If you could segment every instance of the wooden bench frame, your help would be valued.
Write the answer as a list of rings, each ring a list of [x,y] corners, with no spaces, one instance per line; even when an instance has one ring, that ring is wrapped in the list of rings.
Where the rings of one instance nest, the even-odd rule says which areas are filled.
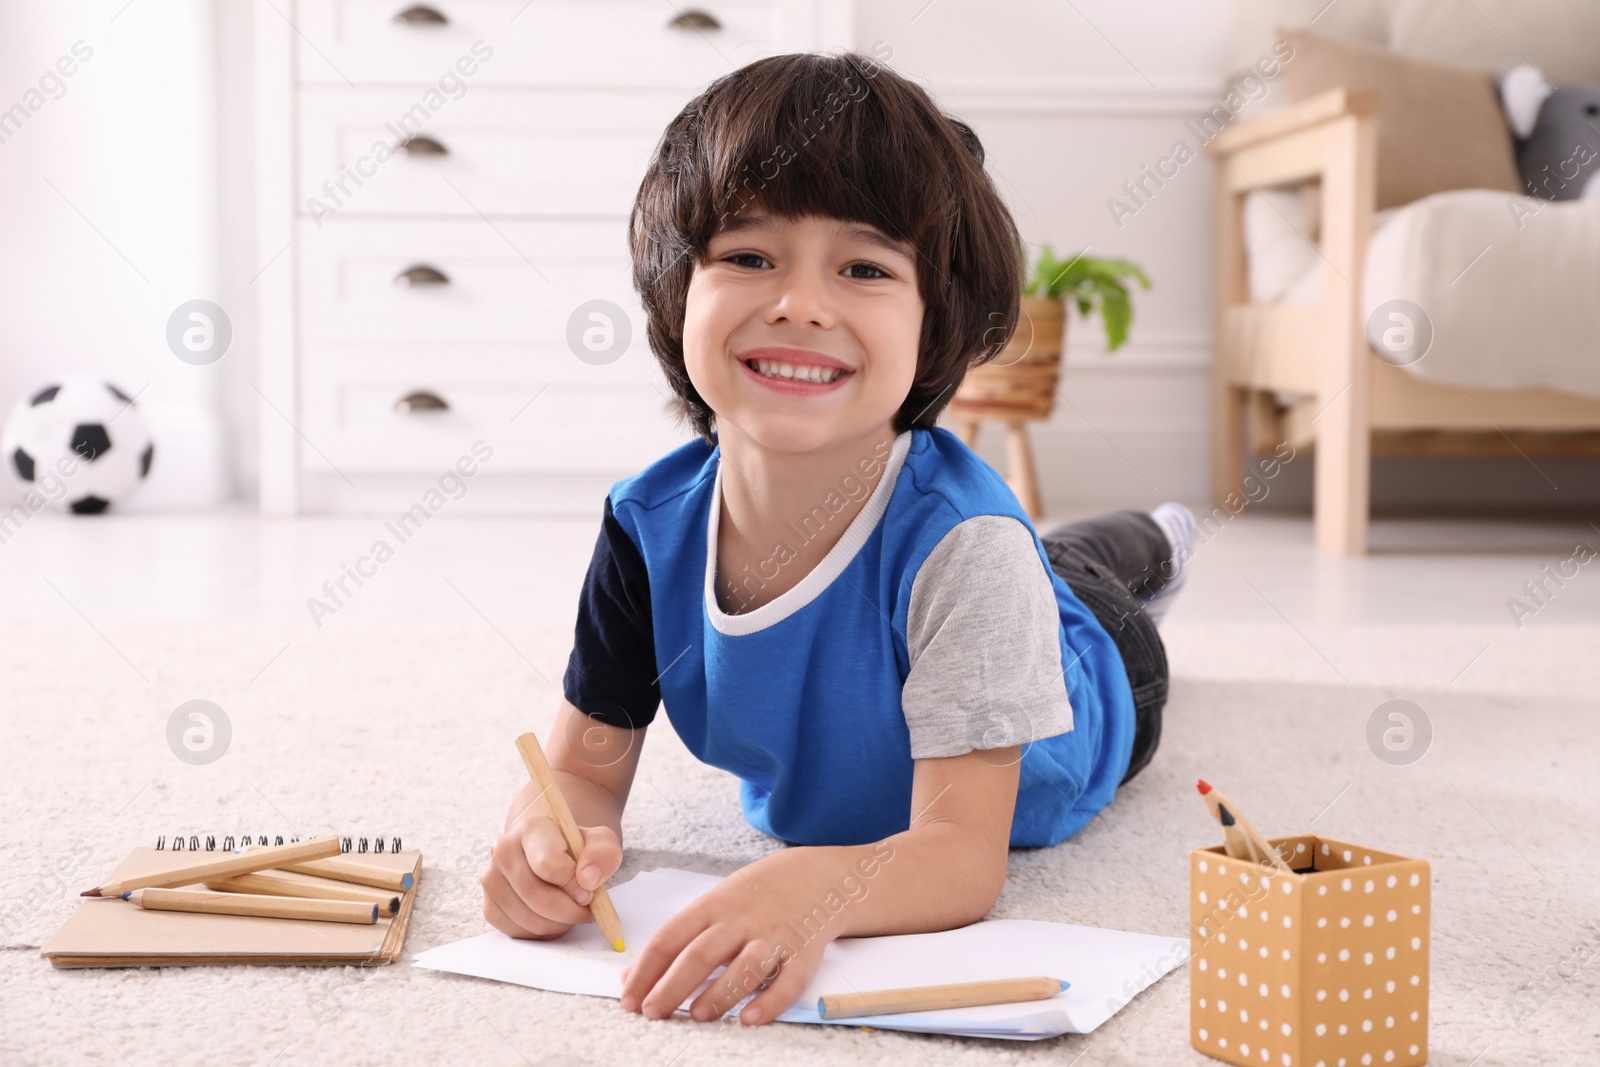
[[[1366,552],[1370,504],[1370,462],[1375,434],[1387,451],[1440,455],[1522,452],[1511,436],[1552,430],[1559,440],[1558,454],[1593,454],[1600,439],[1600,401],[1547,389],[1490,390],[1431,383],[1380,360],[1367,345],[1361,305],[1362,278],[1375,201],[1377,106],[1373,95],[1340,88],[1253,122],[1222,131],[1204,149],[1217,161],[1214,332],[1213,341],[1211,487],[1215,504],[1241,491],[1247,455],[1271,451],[1276,442],[1314,446],[1314,534],[1319,550],[1339,555]],[[1249,303],[1243,228],[1243,199],[1254,190],[1321,182],[1320,253],[1327,263],[1319,303],[1308,306],[1258,305]],[[1285,412],[1272,397],[1278,390],[1307,396]]]

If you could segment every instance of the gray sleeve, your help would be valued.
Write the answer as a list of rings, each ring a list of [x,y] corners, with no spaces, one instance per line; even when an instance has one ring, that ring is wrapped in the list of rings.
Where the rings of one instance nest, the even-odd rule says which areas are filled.
[[[970,518],[954,526],[930,553],[913,579],[905,631],[911,666],[902,693],[902,707],[909,728],[912,758],[937,758],[1020,744],[1070,731],[1073,725],[1060,652],[1060,616],[1052,581],[1033,542],[1032,532],[1016,518],[989,515]]]

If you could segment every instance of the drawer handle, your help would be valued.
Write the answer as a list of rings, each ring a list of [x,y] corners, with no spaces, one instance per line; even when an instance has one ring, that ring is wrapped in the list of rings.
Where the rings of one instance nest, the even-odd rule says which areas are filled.
[[[398,149],[404,152],[409,156],[445,156],[449,154],[448,150],[442,143],[428,136],[419,135],[406,139],[398,145]]]
[[[441,271],[431,266],[420,264],[411,267],[403,271],[395,277],[394,282],[397,286],[404,287],[443,285],[449,284],[449,278]]]
[[[668,23],[668,28],[682,30],[718,30],[722,28],[720,22],[711,14],[699,9],[691,9],[678,15]]]
[[[418,390],[407,395],[395,403],[395,411],[400,414],[411,414],[427,412],[440,412],[449,410],[449,404],[436,394],[425,390]]]
[[[410,26],[442,26],[448,24],[448,18],[438,10],[426,4],[415,4],[394,15],[394,22]]]

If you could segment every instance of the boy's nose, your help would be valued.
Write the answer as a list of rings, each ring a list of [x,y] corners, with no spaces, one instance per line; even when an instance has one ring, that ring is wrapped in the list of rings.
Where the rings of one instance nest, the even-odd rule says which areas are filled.
[[[826,281],[812,272],[790,272],[781,282],[777,295],[767,314],[767,322],[774,323],[785,321],[801,325],[814,325],[825,328],[833,325],[833,314],[827,294]]]

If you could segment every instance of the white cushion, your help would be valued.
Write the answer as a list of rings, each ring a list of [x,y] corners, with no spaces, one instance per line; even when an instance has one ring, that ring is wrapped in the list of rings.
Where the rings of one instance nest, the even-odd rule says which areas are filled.
[[[1419,377],[1443,383],[1490,388],[1545,387],[1600,397],[1600,358],[1596,358],[1596,338],[1600,338],[1600,301],[1595,300],[1595,281],[1600,260],[1600,198],[1551,202],[1482,190],[1464,190],[1436,194],[1402,208],[1369,245],[1362,308],[1367,317],[1388,299],[1406,299],[1420,306],[1432,321],[1433,343],[1425,358],[1405,368]]]
[[[1432,325],[1433,345],[1422,359],[1403,368],[1421,378],[1454,385],[1509,389],[1539,386],[1600,397],[1600,366],[1595,339],[1600,337],[1600,302],[1594,299],[1595,264],[1600,264],[1600,198],[1551,202],[1483,190],[1460,190],[1427,196],[1411,204],[1376,213],[1365,265],[1362,306],[1367,318],[1386,300],[1407,299],[1423,309]],[[1269,190],[1246,197],[1244,225],[1251,302],[1309,306],[1320,301],[1325,260],[1300,234],[1311,233],[1299,193]]]
[[[1312,213],[1316,201],[1293,189],[1269,189],[1247,194],[1243,208],[1248,287],[1251,302],[1304,306],[1320,302],[1323,258],[1314,243],[1318,238],[1318,220]],[[1395,208],[1373,213],[1374,233],[1401,209]]]

